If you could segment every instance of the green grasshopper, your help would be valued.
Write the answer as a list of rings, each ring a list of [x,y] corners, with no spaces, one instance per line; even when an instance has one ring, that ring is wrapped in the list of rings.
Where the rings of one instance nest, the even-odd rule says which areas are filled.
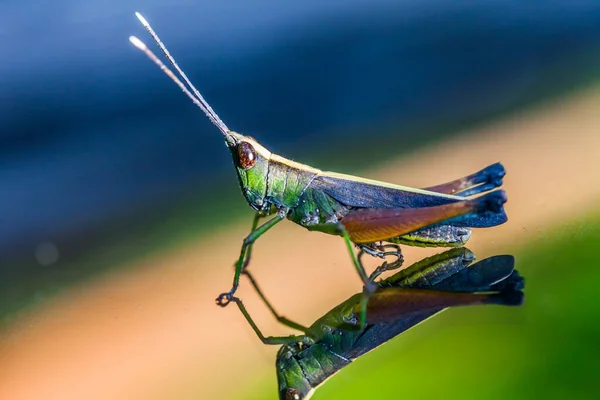
[[[514,306],[522,305],[524,281],[514,268],[514,257],[507,255],[490,257],[472,265],[475,256],[465,247],[452,249],[421,261],[376,284],[377,288],[368,301],[367,325],[362,331],[351,328],[359,318],[362,293],[356,294],[331,310],[307,328],[287,320],[284,324],[303,331],[303,335],[295,336],[265,337],[253,321],[241,301],[234,297],[236,303],[262,342],[266,344],[283,344],[276,357],[276,368],[280,400],[307,400],[323,382],[356,359],[446,308],[451,307],[492,304]],[[261,293],[251,275],[246,271],[255,289]],[[385,263],[373,273],[391,268]],[[277,315],[267,301],[272,312]]]
[[[374,288],[366,274],[360,258],[364,253],[383,258],[389,255],[402,256],[398,244],[422,246],[461,246],[469,239],[471,227],[491,227],[504,223],[507,219],[503,206],[506,200],[505,191],[498,190],[477,198],[466,198],[500,186],[505,172],[501,163],[494,164],[476,173],[454,181],[426,189],[418,189],[332,172],[326,172],[273,154],[251,137],[234,132],[226,126],[179,67],[155,32],[140,14],[135,14],[154,39],[187,86],[136,37],[130,37],[130,41],[160,67],[206,115],[221,132],[233,158],[242,192],[248,203],[256,212],[250,233],[243,241],[239,257],[235,263],[235,273],[231,289],[217,298],[217,304],[225,306],[230,302],[238,287],[241,274],[249,264],[252,246],[259,237],[286,218],[310,230],[343,236],[353,263],[369,294]],[[266,222],[259,226],[260,217],[273,216]],[[355,255],[354,245],[362,251]]]

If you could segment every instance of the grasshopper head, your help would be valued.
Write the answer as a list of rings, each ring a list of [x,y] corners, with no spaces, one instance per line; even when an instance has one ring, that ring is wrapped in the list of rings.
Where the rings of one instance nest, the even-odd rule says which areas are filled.
[[[292,343],[287,345],[282,346],[278,352],[276,359],[276,370],[279,389],[279,400],[304,400],[310,398],[314,389],[306,374],[305,367],[302,367],[298,361],[297,355],[304,349],[299,343]],[[310,371],[314,373],[318,371]]]
[[[220,131],[224,135],[226,143],[232,154],[234,163],[238,173],[239,182],[243,193],[250,205],[257,210],[264,210],[268,206],[264,200],[266,196],[268,167],[271,153],[252,138],[234,132],[230,130],[211,107],[177,64],[165,46],[146,20],[137,12],[136,16],[154,39],[184,82],[172,71],[141,41],[137,38],[132,36],[130,40],[132,44],[147,55],[169,78],[175,82],[188,98],[205,113],[210,120]]]
[[[257,210],[261,210],[265,206],[264,199],[266,195],[267,185],[267,177],[269,162],[272,153],[266,149],[250,136],[245,136],[230,130],[226,136],[226,143],[231,153],[237,172],[240,186],[245,197],[250,206]]]
[[[232,154],[237,171],[241,189],[249,204],[257,210],[263,210],[268,206],[264,200],[266,195],[268,166],[271,153],[255,141],[253,138],[236,133],[230,130],[211,107],[177,64],[165,46],[146,20],[137,12],[136,16],[154,39],[183,81],[172,71],[141,41],[137,38],[132,36],[130,40],[132,44],[147,55],[169,78],[175,82],[184,93],[195,105],[199,107],[224,136],[226,143]]]

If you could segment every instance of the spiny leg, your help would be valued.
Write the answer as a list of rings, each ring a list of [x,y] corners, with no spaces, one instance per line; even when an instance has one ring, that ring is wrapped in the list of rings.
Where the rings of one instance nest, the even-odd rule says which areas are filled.
[[[244,267],[244,261],[245,261],[248,248],[261,236],[272,227],[284,219],[286,213],[279,211],[276,216],[262,225],[255,229],[244,239],[240,254],[240,256],[235,265],[235,273],[231,290],[225,293],[221,293],[217,298],[216,303],[224,308],[231,300],[238,287],[241,273]]]
[[[253,277],[249,271],[243,269],[242,274],[246,275],[250,281],[251,284],[259,296],[275,318],[280,323],[293,329],[294,329],[307,333],[308,328],[300,324],[290,320],[278,314],[272,305],[265,296]]]
[[[464,197],[469,197],[492,189],[502,185],[502,179],[506,173],[504,167],[499,162],[488,166],[485,168],[475,173],[453,181],[438,185],[426,188],[425,190],[441,193],[458,195]]]
[[[243,315],[256,334],[263,344],[272,344],[276,345],[302,342],[306,344],[311,344],[312,340],[309,336],[305,335],[285,336],[271,336],[265,337],[262,333],[258,327],[254,322],[245,308],[241,300],[233,296],[230,300],[236,303],[240,311]]]

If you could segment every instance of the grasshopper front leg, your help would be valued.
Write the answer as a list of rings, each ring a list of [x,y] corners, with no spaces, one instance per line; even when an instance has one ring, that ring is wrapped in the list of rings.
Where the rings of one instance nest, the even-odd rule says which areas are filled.
[[[307,335],[278,336],[269,336],[265,337],[262,333],[258,327],[254,322],[245,308],[241,300],[235,297],[232,297],[231,300],[237,304],[238,308],[263,344],[288,344],[301,342],[307,344],[312,344],[313,340]]]
[[[245,259],[242,265],[241,275],[246,275],[252,286],[268,309],[278,322],[284,325],[303,332],[307,331],[306,327],[287,318],[279,315],[271,303],[266,297],[251,273],[246,269],[250,261],[253,244],[250,244],[247,249]],[[259,211],[254,216],[251,232],[257,228],[259,220],[263,216]]]
[[[263,302],[267,307],[271,313],[276,319],[280,323],[284,325],[293,329],[301,331],[306,333],[308,330],[308,328],[281,315],[277,312],[271,303],[266,297],[262,291],[262,290],[249,271],[243,270],[242,272],[249,280],[251,284]]]
[[[248,246],[244,261],[242,265],[242,269],[241,273],[243,274],[245,271],[250,262],[253,245],[253,243],[252,243]],[[261,217],[263,217],[260,212],[256,212],[255,216],[254,217],[251,229],[251,232],[255,231],[257,228]],[[236,268],[236,264],[234,264],[234,269]]]
[[[235,272],[232,287],[229,292],[222,293],[217,297],[216,302],[219,305],[223,307],[227,306],[232,299],[239,285],[240,276],[244,268],[247,267],[246,257],[249,249],[255,241],[267,231],[285,218],[286,212],[284,209],[280,209],[275,217],[266,222],[262,225],[255,229],[244,239],[239,258],[235,264]],[[260,216],[255,216],[255,223],[257,223]]]

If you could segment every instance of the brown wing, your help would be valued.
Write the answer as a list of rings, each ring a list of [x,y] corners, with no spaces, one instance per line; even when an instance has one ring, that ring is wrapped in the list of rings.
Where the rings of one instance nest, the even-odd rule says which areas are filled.
[[[458,217],[463,218],[485,218],[488,214],[492,214],[501,210],[506,198],[504,191],[496,191],[475,199],[465,200],[439,206],[416,208],[368,209],[356,209],[347,214],[341,221],[353,242],[358,244],[375,242],[401,236],[422,228],[449,220],[454,220]]]
[[[460,293],[423,289],[401,288],[395,287],[380,289],[375,292],[369,300],[367,308],[367,322],[371,324],[384,323],[395,321],[403,317],[414,313],[438,310],[449,307],[465,306],[483,304],[520,305],[523,297],[522,293],[518,292],[507,294],[501,294],[497,293],[489,294]]]

